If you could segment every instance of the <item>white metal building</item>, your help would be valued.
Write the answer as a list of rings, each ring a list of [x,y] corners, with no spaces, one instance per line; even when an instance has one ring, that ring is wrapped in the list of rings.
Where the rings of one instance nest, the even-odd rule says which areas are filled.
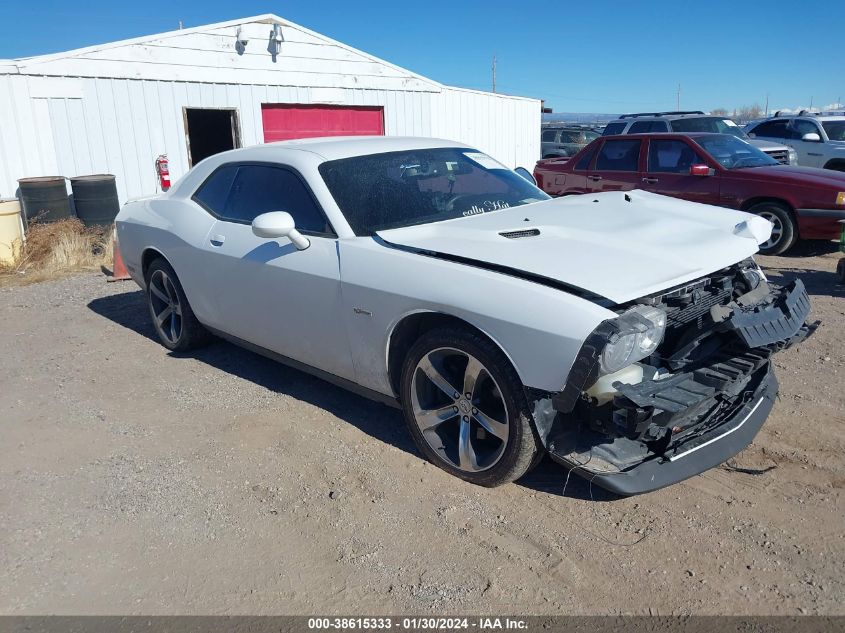
[[[101,173],[116,174],[120,200],[159,191],[154,159],[167,153],[174,180],[205,155],[224,149],[301,136],[374,133],[441,137],[468,143],[512,167],[531,167],[540,154],[539,132],[541,113],[539,100],[449,87],[396,66],[271,14],[58,53],[0,62],[0,198],[15,195],[18,178],[57,175],[69,177]]]

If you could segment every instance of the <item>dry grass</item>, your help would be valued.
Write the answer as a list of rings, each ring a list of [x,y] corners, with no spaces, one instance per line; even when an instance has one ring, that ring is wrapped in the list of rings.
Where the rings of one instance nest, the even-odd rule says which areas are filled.
[[[0,285],[17,285],[57,278],[75,272],[90,270],[98,270],[102,267],[112,268],[112,249],[113,229],[108,229],[85,227],[78,219],[68,219],[50,223],[33,222],[29,227],[26,240],[13,264],[0,263]]]

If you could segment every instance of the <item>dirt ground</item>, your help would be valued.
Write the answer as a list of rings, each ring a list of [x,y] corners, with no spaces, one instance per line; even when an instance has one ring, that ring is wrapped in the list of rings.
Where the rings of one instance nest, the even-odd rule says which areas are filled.
[[[845,291],[833,274],[839,255],[829,251],[761,260],[773,278],[801,275],[813,296],[813,316],[824,322],[813,339],[776,357],[781,399],[754,444],[729,463],[671,488],[635,498],[613,498],[547,461],[519,483],[488,491],[462,482],[419,459],[398,412],[222,342],[188,357],[174,356],[154,341],[140,290],[130,282],[109,284],[97,273],[0,291],[0,614],[380,614],[384,613],[639,614],[845,614]]]

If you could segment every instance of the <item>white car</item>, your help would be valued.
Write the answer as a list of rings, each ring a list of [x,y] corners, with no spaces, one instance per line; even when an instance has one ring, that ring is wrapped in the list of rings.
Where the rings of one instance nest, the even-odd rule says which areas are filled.
[[[757,216],[637,191],[552,199],[521,176],[475,149],[444,140],[381,137],[317,139],[270,144],[221,153],[198,164],[166,194],[126,204],[116,219],[119,244],[130,275],[146,292],[151,316],[161,342],[170,350],[187,351],[216,335],[402,409],[412,436],[424,456],[445,470],[476,484],[492,486],[519,479],[544,453],[595,483],[623,495],[653,490],[701,472],[734,455],[752,440],[773,406],[778,387],[769,362],[772,353],[808,335],[809,300],[800,280],[783,289],[770,285],[751,257],[769,236],[771,225]]]
[[[802,111],[798,115],[790,114],[784,115],[778,112],[771,118],[752,122],[746,126],[746,132],[752,139],[773,141],[786,144],[797,152],[799,165],[803,166],[845,171],[845,112],[813,113]]]

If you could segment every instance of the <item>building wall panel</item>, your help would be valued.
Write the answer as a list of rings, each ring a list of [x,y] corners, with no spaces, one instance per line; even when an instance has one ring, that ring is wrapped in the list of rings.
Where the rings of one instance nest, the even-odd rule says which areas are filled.
[[[281,52],[274,63],[266,50],[271,24],[257,21],[242,26],[249,41],[241,56],[235,51],[236,25],[202,28],[143,40],[23,60],[0,69],[0,196],[14,195],[19,177],[61,175],[69,177],[94,173],[115,173],[120,200],[159,192],[153,163],[159,154],[167,153],[174,180],[188,170],[184,107],[236,108],[242,147],[264,142],[261,103],[381,106],[386,135],[434,136],[464,142],[486,152],[507,165],[531,167],[539,155],[540,106],[538,101],[446,87],[295,25],[286,24]]]

